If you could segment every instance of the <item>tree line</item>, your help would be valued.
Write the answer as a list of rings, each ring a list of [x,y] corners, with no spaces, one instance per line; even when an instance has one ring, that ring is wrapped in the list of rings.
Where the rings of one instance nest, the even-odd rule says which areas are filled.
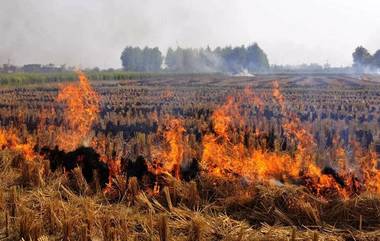
[[[356,71],[360,72],[371,71],[379,70],[380,68],[380,49],[376,51],[373,55],[365,48],[362,46],[358,46],[360,47],[357,47],[352,55],[353,57],[353,67],[354,67]]]
[[[141,72],[156,72],[160,71],[163,59],[161,52],[157,47],[151,48],[145,47],[143,50],[139,47],[134,47],[128,46],[123,50],[121,57],[123,67],[126,71]]]
[[[176,49],[168,48],[165,58],[157,47],[153,48],[146,47],[142,49],[138,47],[127,46],[122,53],[121,58],[123,68],[127,71],[154,72],[163,71],[182,73],[194,73],[219,72],[236,74],[245,71],[252,73],[267,71],[270,67],[267,55],[259,46],[256,42],[248,46],[233,47],[229,46],[224,48],[218,47],[212,50],[210,47],[204,48],[185,48],[177,47]]]

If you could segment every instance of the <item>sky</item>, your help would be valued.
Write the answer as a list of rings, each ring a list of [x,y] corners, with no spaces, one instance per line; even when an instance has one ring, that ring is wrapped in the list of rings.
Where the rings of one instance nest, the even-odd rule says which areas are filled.
[[[328,63],[333,66],[344,66],[352,64],[352,53],[357,46],[362,45],[372,53],[380,48],[380,0],[374,0],[79,0],[0,0],[0,64],[5,63],[10,59],[12,64],[21,65],[29,63],[55,64],[59,65],[63,64],[80,67],[121,68],[120,54],[126,45],[158,47],[165,53],[168,47],[239,46],[257,42],[267,54],[271,64]]]

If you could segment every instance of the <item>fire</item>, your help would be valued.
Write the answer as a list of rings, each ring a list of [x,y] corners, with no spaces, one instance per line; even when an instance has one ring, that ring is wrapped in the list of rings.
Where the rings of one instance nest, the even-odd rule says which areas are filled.
[[[161,95],[161,98],[167,100],[169,100],[175,97],[175,93],[171,89],[167,87],[163,92]]]
[[[201,160],[202,174],[216,178],[227,179],[239,178],[249,183],[271,184],[273,179],[281,183],[290,183],[304,186],[319,197],[325,198],[332,197],[347,198],[364,191],[368,191],[380,194],[380,171],[378,167],[378,160],[375,152],[364,153],[358,147],[355,153],[355,163],[349,167],[344,148],[340,147],[338,140],[334,140],[336,147],[328,166],[320,162],[316,156],[317,150],[316,143],[308,125],[301,122],[300,118],[292,111],[281,91],[279,84],[276,80],[273,84],[272,97],[272,103],[279,107],[279,121],[283,136],[278,137],[293,141],[295,148],[289,151],[250,145],[245,142],[245,134],[252,131],[249,125],[253,121],[246,118],[252,118],[247,112],[253,113],[250,108],[257,107],[259,113],[253,120],[263,116],[264,105],[263,100],[258,97],[251,88],[247,87],[236,96],[228,96],[224,104],[215,109],[211,117],[212,125],[211,130],[203,134]],[[90,85],[88,80],[82,72],[78,72],[79,83],[68,85],[60,88],[57,100],[64,108],[62,113],[63,119],[59,126],[52,128],[50,120],[56,118],[58,112],[52,108],[51,114],[42,112],[38,129],[40,133],[47,130],[50,134],[56,132],[55,143],[61,150],[72,151],[88,139],[92,127],[98,118],[100,110],[100,97]],[[166,174],[181,178],[181,167],[190,156],[194,156],[190,147],[184,119],[171,117],[164,120],[151,148],[151,162],[147,164],[149,171],[157,175]],[[20,138],[15,129],[0,129],[0,150],[9,149],[21,152],[27,160],[32,160],[37,156],[33,150],[35,142],[32,138]],[[101,160],[107,164],[109,169],[109,184],[107,190],[111,190],[113,177],[120,175],[122,166],[120,153],[107,156],[107,138],[91,140],[91,145],[101,156]],[[253,138],[267,140],[270,136],[267,130],[260,129],[259,123],[255,123]],[[155,111],[153,119],[158,122],[158,116]],[[43,139],[44,136],[38,134],[38,138]]]
[[[315,145],[313,136],[305,129],[300,120],[295,114],[287,110],[285,103],[285,98],[282,94],[280,90],[277,80],[274,84],[273,92],[273,96],[281,108],[281,111],[284,117],[283,124],[282,126],[288,138],[294,137],[297,142],[297,151],[295,157],[293,161],[294,163],[291,171],[292,175],[296,175],[303,168],[313,170],[318,169],[313,162],[313,157],[314,149]],[[319,172],[312,172],[312,174],[316,174]]]
[[[347,198],[360,191],[360,183],[355,173],[347,169],[344,150],[337,148],[336,153],[337,159],[334,165],[339,168],[339,172],[332,168],[321,168],[315,156],[316,146],[314,138],[307,129],[307,125],[303,124],[299,118],[287,108],[285,99],[280,90],[278,82],[273,83],[273,97],[276,103],[280,106],[282,127],[285,133],[286,138],[295,140],[297,149],[293,155],[287,152],[272,151],[258,148],[252,148],[244,145],[241,136],[230,138],[236,129],[241,127],[246,122],[241,114],[243,111],[241,107],[243,98],[228,97],[226,103],[215,110],[212,116],[213,132],[206,134],[203,139],[202,167],[206,174],[219,178],[225,178],[240,177],[252,182],[266,183],[273,179],[283,182],[300,183],[309,189],[318,196],[322,197],[332,195],[342,198]],[[365,189],[380,194],[380,172],[377,168],[377,159],[373,153],[363,160],[360,170]],[[261,107],[262,103],[250,97],[254,104]],[[247,88],[243,91],[247,95]]]
[[[7,143],[7,139],[6,134],[4,130],[0,129],[0,148],[2,149]]]
[[[202,161],[203,169],[213,176],[220,177],[229,177],[240,176],[252,181],[266,181],[273,177],[280,177],[289,169],[290,157],[280,153],[274,153],[259,149],[253,149],[248,147],[243,144],[243,137],[239,136],[233,140],[230,136],[236,129],[244,126],[245,121],[241,114],[242,112],[240,105],[245,102],[243,97],[236,100],[232,97],[228,97],[226,103],[214,111],[212,116],[213,126],[215,133],[209,133],[204,136],[203,141],[203,148]],[[262,106],[262,102],[256,102],[254,98],[248,98],[258,106]],[[243,92],[247,93],[247,89]]]
[[[239,176],[244,177],[250,181],[268,181],[272,178],[281,178],[287,171],[290,168],[291,160],[290,156],[280,153],[269,152],[265,150],[248,148],[242,143],[242,139],[240,136],[237,143],[233,143],[227,136],[226,138],[227,132],[215,131],[215,134],[206,134],[203,140],[203,150],[202,161],[203,169],[207,171],[210,175],[217,177],[230,177]],[[230,98],[223,107],[214,112],[213,119],[215,124],[221,116],[226,119],[235,118],[238,116],[233,117],[222,111],[231,105]],[[228,125],[220,126],[220,130],[228,130]],[[226,124],[227,122],[221,121],[220,123]]]
[[[274,81],[273,84],[273,96],[279,105],[280,105],[282,112],[284,112],[286,107],[285,104],[285,99],[280,90],[280,86],[278,81]]]
[[[11,129],[1,129],[0,127],[0,150],[4,149],[8,149],[16,151],[22,153],[26,160],[33,160],[36,156],[36,155],[33,149],[34,145],[34,141],[30,138],[26,139],[26,143],[23,143],[17,135],[15,130]]]
[[[371,151],[368,156],[365,157],[361,163],[361,169],[364,183],[368,190],[372,192],[379,193],[380,193],[380,171],[377,167],[377,162],[378,164],[376,153],[373,151]]]
[[[185,129],[183,126],[183,120],[175,118],[170,118],[167,122],[166,128],[163,132],[164,141],[166,145],[162,146],[156,147],[152,150],[153,165],[149,168],[156,174],[163,173],[172,173],[176,178],[180,179],[180,167],[184,159],[185,147],[186,143],[184,137]]]
[[[228,130],[228,129],[232,124],[234,114],[238,114],[237,106],[232,97],[231,96],[227,98],[227,102],[222,106],[214,111],[214,113],[212,116],[212,120],[214,127],[214,129],[217,135],[226,139],[227,140],[229,139]]]
[[[304,126],[299,118],[295,114],[288,110],[285,104],[285,98],[281,93],[279,84],[276,80],[273,85],[273,96],[278,105],[280,106],[282,114],[284,118],[282,127],[289,138],[294,138],[297,142],[297,151],[293,160],[292,159],[293,164],[290,169],[291,176],[300,176],[299,178],[306,179],[306,186],[312,189],[319,195],[326,190],[335,190],[337,194],[344,198],[348,197],[347,191],[341,186],[329,175],[323,175],[321,168],[318,165],[314,156],[316,144],[313,137],[310,133]],[[341,159],[339,165],[342,165],[343,161]]]
[[[76,148],[86,140],[94,122],[97,120],[99,112],[100,98],[96,91],[91,86],[86,76],[82,72],[78,71],[79,83],[77,84],[70,84],[60,89],[57,99],[58,102],[64,104],[65,108],[63,114],[63,123],[59,128],[56,143],[60,148],[66,151],[70,151]]]
[[[250,105],[254,105],[258,107],[260,111],[263,111],[264,109],[264,103],[262,99],[257,95],[256,95],[251,86],[246,86],[243,91],[242,101],[243,101],[249,104]]]

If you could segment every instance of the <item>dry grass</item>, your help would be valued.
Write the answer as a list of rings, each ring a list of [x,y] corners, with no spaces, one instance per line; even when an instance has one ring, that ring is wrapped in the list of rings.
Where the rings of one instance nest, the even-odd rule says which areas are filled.
[[[1,237],[5,240],[81,240],[181,240],[191,241],[206,240],[362,240],[376,240],[379,231],[370,231],[379,227],[380,198],[372,195],[366,194],[351,200],[329,203],[320,201],[300,188],[292,186],[283,187],[258,185],[246,188],[253,190],[245,195],[236,191],[229,193],[225,190],[235,189],[237,184],[224,183],[223,187],[210,183],[205,179],[187,183],[168,177],[164,180],[165,186],[157,196],[146,194],[140,187],[136,179],[130,179],[128,183],[120,177],[114,179],[114,185],[118,187],[120,197],[117,201],[109,199],[107,195],[101,192],[96,192],[96,185],[87,184],[76,169],[70,178],[66,175],[58,175],[40,170],[46,166],[43,160],[35,160],[24,167],[25,160],[19,159],[19,167],[11,166],[16,153],[4,151],[0,153],[0,165],[3,167],[0,172],[0,209]]]

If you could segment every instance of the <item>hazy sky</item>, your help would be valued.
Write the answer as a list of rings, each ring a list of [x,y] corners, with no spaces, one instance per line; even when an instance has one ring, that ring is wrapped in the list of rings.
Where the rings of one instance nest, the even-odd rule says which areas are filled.
[[[323,64],[327,61],[334,66],[351,65],[352,59],[351,54],[356,46],[363,45],[373,52],[380,48],[380,0],[374,0],[79,0],[0,0],[0,64],[6,62],[9,57],[14,64],[37,63],[50,63],[74,65],[85,67],[120,67],[120,53],[126,45],[151,46],[158,46],[165,52],[168,46],[179,46],[191,47],[237,45],[248,44],[252,42],[258,42],[268,55],[271,64],[295,64],[315,62]]]

